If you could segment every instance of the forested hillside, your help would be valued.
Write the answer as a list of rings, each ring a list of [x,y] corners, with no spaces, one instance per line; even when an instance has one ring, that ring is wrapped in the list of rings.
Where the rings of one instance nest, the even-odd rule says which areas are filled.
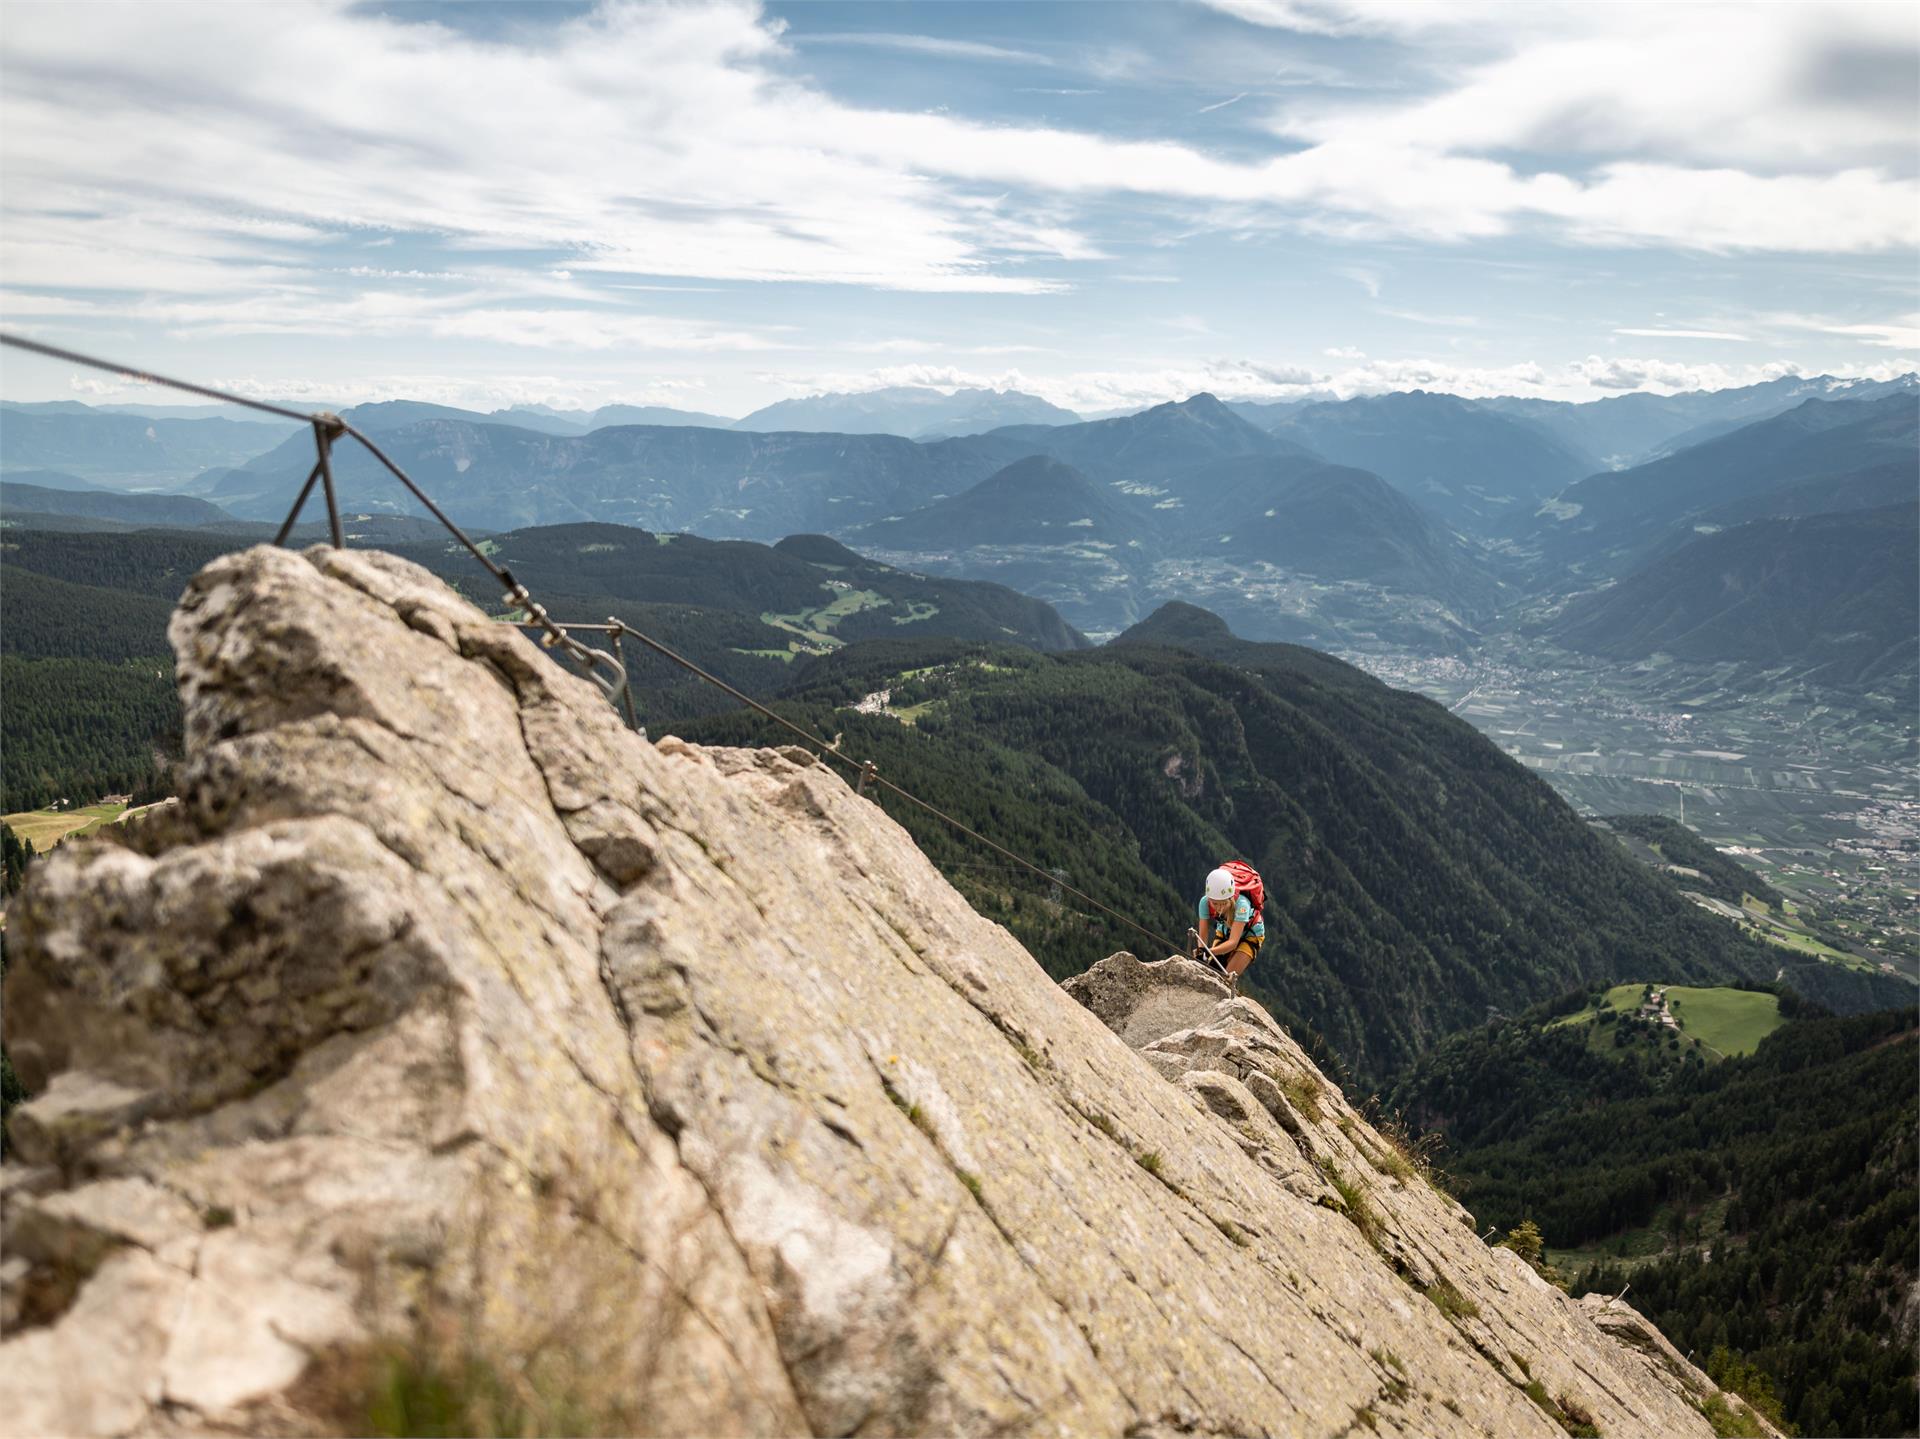
[[[1124,546],[1148,534],[1147,519],[1124,508],[1116,494],[1063,462],[1037,455],[1018,461],[956,496],[947,497],[902,516],[887,517],[856,529],[849,539],[878,549],[960,552],[980,545],[1001,551],[1010,546],[1096,542]]]
[[[1706,979],[1773,972],[1764,951],[1691,905],[1577,817],[1549,788],[1435,703],[1388,687],[1323,653],[1238,641],[1205,612],[1172,605],[1152,622],[1102,650],[1054,657],[949,645],[855,646],[816,662],[787,692],[792,714],[905,785],[1178,943],[1206,869],[1232,854],[1250,859],[1267,877],[1269,942],[1248,983],[1319,1031],[1356,1072],[1380,1076],[1491,1008],[1517,1009],[1578,983],[1657,969]],[[1144,943],[1109,922],[1081,920],[926,816],[881,799],[975,902],[1014,928],[1056,975],[1073,973],[1110,948]],[[771,742],[779,736],[754,716],[734,715],[687,726],[700,739]]]
[[[8,479],[0,482],[0,516],[23,512],[114,520],[136,525],[189,527],[232,520],[231,516],[217,506],[189,496],[168,494],[123,494],[105,490],[56,487]]]
[[[112,663],[88,659],[26,659],[0,652],[0,690],[6,697],[0,708],[0,752],[5,768],[0,777],[0,808],[7,812],[38,808],[64,799],[82,805],[112,793],[131,793],[137,800],[152,797],[163,780],[164,756],[170,747],[177,754],[179,713],[170,657]]]
[[[1462,1033],[1425,1057],[1394,1088],[1388,1101],[1447,1142],[1440,1163],[1479,1223],[1504,1229],[1535,1220],[1576,1289],[1620,1292],[1701,1363],[1723,1346],[1762,1370],[1792,1422],[1809,1434],[1908,1435],[1916,1423],[1913,1292],[1920,1227],[1916,1171],[1916,1020],[1910,1008],[1843,1019],[1808,1012],[1767,1037],[1753,1056],[1707,1064],[1672,1062],[1650,1066],[1588,1043],[1580,1027],[1552,1024],[1551,1006],[1525,1019]]]
[[[1699,663],[1741,662],[1765,668],[1788,667],[1821,685],[1896,690],[1911,695],[1920,647],[1920,607],[1913,580],[1920,571],[1920,508],[1910,503],[1881,509],[1752,522],[1696,539],[1610,587],[1573,601],[1552,630],[1552,639],[1568,648],[1625,660],[1663,653]]]
[[[1650,847],[1664,864],[1694,871],[1699,877],[1675,875],[1676,881],[1682,888],[1695,890],[1739,907],[1748,895],[1775,909],[1783,904],[1783,896],[1755,872],[1726,855],[1674,819],[1657,815],[1611,815],[1599,824]]]
[[[221,536],[155,531],[130,534],[53,532],[8,528],[0,542],[0,696],[0,811],[11,813],[65,800],[84,805],[112,792],[148,796],[164,786],[166,755],[178,749],[179,709],[165,629],[174,600],[194,570],[237,543]]]
[[[1047,605],[998,586],[909,575],[869,561],[824,536],[795,536],[775,547],[656,534],[620,526],[585,525],[512,532],[484,542],[563,620],[602,622],[614,615],[645,632],[658,632],[696,661],[752,692],[769,692],[788,682],[795,664],[864,636],[940,635],[1057,649],[1087,643]],[[0,649],[10,664],[0,782],[7,813],[66,797],[86,802],[104,793],[146,789],[161,782],[155,763],[178,724],[165,626],[174,601],[190,576],[217,555],[257,541],[258,536],[202,531],[87,533],[9,528],[0,542]],[[634,686],[648,720],[729,707],[726,697],[635,645],[628,646]],[[463,549],[440,537],[430,545],[391,543],[388,547],[445,576],[486,607],[499,608],[503,599]]]

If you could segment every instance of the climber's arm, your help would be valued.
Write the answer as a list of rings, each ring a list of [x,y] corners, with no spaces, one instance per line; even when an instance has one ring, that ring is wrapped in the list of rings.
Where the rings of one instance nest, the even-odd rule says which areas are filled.
[[[1217,956],[1223,956],[1233,953],[1238,946],[1247,926],[1244,921],[1235,920],[1231,926],[1226,938],[1218,944],[1209,945],[1210,950]]]

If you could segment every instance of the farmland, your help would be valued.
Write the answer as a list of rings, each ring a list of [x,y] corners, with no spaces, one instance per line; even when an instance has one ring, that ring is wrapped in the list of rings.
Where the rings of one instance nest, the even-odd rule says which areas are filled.
[[[1731,684],[1727,674],[1712,666],[1681,667],[1661,660],[1626,666],[1579,660],[1539,646],[1506,640],[1467,660],[1346,656],[1392,683],[1427,693],[1473,724],[1587,815],[1659,814],[1681,821],[1784,893],[1794,906],[1764,936],[1803,955],[1920,979],[1920,800],[1911,778],[1917,743],[1911,717],[1897,702]],[[1805,933],[1816,922],[1822,937],[1844,941],[1845,954]]]

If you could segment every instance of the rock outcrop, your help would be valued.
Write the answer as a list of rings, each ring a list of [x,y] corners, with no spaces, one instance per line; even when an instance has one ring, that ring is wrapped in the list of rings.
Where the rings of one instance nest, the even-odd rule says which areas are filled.
[[[1565,1298],[1511,1253],[1482,1246],[1467,1215],[1400,1160],[1264,1012],[1185,962],[1109,957],[1062,992],[1003,930],[976,915],[887,817],[804,751],[714,751],[628,733],[598,694],[417,569],[377,553],[259,549],[218,560],[193,581],[172,624],[188,725],[181,805],[116,840],[68,845],[39,865],[10,919],[6,1044],[35,1098],[15,1114],[5,1168],[0,1431],[15,1434],[368,1431],[409,1394],[467,1406],[454,1428],[662,1433],[1494,1434],[1708,1435],[1698,1402],[1717,1393],[1646,1326]]]

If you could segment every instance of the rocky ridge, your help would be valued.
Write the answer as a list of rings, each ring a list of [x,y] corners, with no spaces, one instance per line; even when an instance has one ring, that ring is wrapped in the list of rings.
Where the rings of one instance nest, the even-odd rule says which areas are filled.
[[[1003,930],[975,915],[892,822],[804,751],[714,751],[628,733],[598,695],[417,568],[376,553],[256,549],[215,561],[192,582],[172,623],[188,727],[181,805],[116,840],[68,845],[39,865],[11,917],[5,1037],[34,1099],[15,1113],[5,1167],[0,1433],[369,1432],[370,1406],[407,1376],[442,1375],[471,1407],[461,1427],[652,1433],[1518,1434],[1705,1435],[1713,1387],[1625,1307],[1571,1302],[1509,1252],[1483,1247],[1467,1214],[1406,1166],[1261,1009],[1185,962],[1109,957],[1062,992]]]

